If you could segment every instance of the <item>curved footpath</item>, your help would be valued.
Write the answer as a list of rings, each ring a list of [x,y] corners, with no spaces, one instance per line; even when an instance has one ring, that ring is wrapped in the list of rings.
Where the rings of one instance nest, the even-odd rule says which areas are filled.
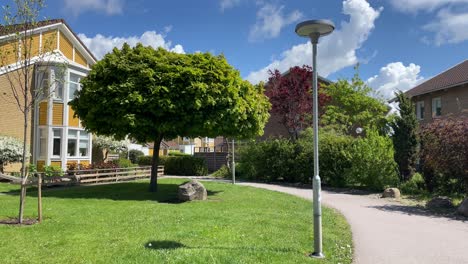
[[[363,264],[407,263],[428,264],[447,264],[451,263],[462,264],[468,264],[468,219],[464,218],[460,219],[437,216],[417,207],[403,205],[397,202],[386,199],[380,199],[367,195],[323,191],[322,202],[327,206],[337,209],[346,217],[352,228],[355,252],[354,253],[354,263]],[[257,183],[238,183],[242,185],[249,186],[287,193],[312,200],[312,190]]]

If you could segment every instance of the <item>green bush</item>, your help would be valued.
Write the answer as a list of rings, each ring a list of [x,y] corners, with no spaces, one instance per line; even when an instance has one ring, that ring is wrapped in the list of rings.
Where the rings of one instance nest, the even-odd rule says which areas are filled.
[[[204,176],[208,174],[208,168],[204,159],[196,157],[190,156],[166,156],[160,158],[160,164],[164,166],[164,171],[166,175],[171,175],[192,176]]]
[[[426,190],[425,183],[423,176],[419,173],[415,173],[409,180],[405,182],[400,185],[400,190],[401,190],[403,194],[414,194],[414,195],[423,193]]]
[[[331,131],[320,130],[319,139],[320,176],[323,184],[334,187],[345,187],[347,184],[346,175],[346,171],[350,169],[352,164],[348,154],[351,148],[354,138],[350,136],[336,134],[335,132]],[[304,166],[303,170],[307,171],[309,176],[313,177],[313,129],[306,129],[301,135],[298,142],[302,149],[299,161]]]
[[[190,156],[192,155],[181,152],[177,151],[176,151],[172,151],[168,153],[168,156]]]
[[[131,160],[123,158],[118,158],[120,159],[114,160],[110,163],[112,163],[116,165],[120,168],[125,168],[132,167],[136,166],[131,162]]]
[[[139,157],[144,155],[144,153],[142,151],[133,149],[129,151],[128,156],[130,161],[135,164],[139,161],[138,160]]]
[[[152,164],[152,156],[139,156],[137,159],[137,164],[141,166],[151,166]]]
[[[304,182],[308,180],[296,162],[296,158],[299,153],[299,147],[291,141],[284,139],[275,139],[254,143],[242,148],[240,151],[240,157],[238,169],[239,171],[240,177],[252,180],[271,182],[277,181],[296,182]]]
[[[232,176],[231,171],[226,165],[223,165],[223,166],[212,174],[213,177],[220,178],[228,178]]]
[[[347,178],[348,184],[364,186],[371,189],[377,190],[381,190],[388,186],[396,186],[398,182],[397,165],[394,159],[394,155],[393,144],[390,138],[385,136],[380,136],[377,131],[368,130],[366,133],[366,137],[354,139],[348,155],[347,154],[352,166],[346,171],[345,177]]]
[[[64,175],[64,172],[60,166],[44,166],[44,176],[47,177],[60,177]]]

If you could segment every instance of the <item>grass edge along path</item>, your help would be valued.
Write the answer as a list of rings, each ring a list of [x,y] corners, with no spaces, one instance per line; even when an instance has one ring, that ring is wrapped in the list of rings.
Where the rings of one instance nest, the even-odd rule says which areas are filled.
[[[33,226],[0,226],[0,254],[3,263],[344,263],[352,263],[352,239],[350,227],[342,215],[333,209],[323,207],[323,234],[325,259],[320,260],[306,257],[312,250],[312,207],[310,201],[287,194],[254,188],[215,182],[203,182],[208,191],[208,201],[181,203],[177,202],[177,187],[185,179],[161,179],[158,194],[147,192],[148,182],[144,181],[54,190],[50,189],[43,192],[44,222]],[[18,201],[17,187],[0,183],[0,218],[16,216]],[[25,217],[36,217],[36,193],[29,190]]]

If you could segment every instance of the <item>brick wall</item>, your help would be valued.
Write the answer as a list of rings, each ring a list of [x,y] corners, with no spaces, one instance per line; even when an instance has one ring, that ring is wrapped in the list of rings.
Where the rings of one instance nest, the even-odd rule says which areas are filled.
[[[468,84],[448,89],[413,97],[412,98],[413,103],[415,104],[420,101],[424,101],[424,118],[420,123],[426,123],[431,122],[436,118],[440,118],[455,117],[463,116],[468,117]],[[442,112],[440,117],[433,117],[432,108],[432,99],[437,97],[441,97],[441,108]]]

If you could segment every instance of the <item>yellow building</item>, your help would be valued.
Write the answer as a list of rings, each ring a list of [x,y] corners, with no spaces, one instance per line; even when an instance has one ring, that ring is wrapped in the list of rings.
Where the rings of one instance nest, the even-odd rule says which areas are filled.
[[[34,75],[29,84],[34,91],[43,91],[44,96],[37,99],[28,119],[29,127],[27,139],[30,148],[31,160],[39,169],[45,165],[54,165],[66,169],[67,164],[74,163],[87,164],[91,163],[91,155],[92,137],[83,128],[68,104],[74,97],[76,91],[81,89],[80,80],[85,77],[96,60],[92,54],[63,20],[46,20],[38,23],[37,27],[31,30],[32,64]],[[0,134],[23,139],[24,115],[17,107],[13,96],[12,81],[25,82],[11,76],[18,76],[17,71],[22,71],[19,57],[10,51],[22,46],[15,42],[16,32],[12,32],[10,27],[0,27],[0,54],[3,54],[0,66],[0,115]]]

